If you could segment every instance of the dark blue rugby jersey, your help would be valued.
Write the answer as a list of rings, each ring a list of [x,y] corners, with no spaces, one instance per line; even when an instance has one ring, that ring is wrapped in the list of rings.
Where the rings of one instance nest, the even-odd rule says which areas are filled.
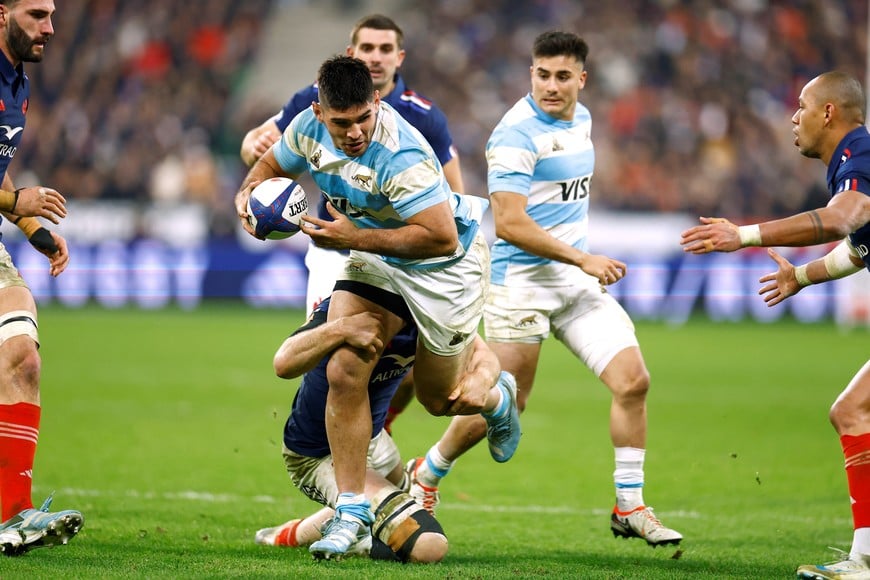
[[[21,64],[14,68],[4,54],[0,50],[0,182],[5,177],[8,167],[14,156],[23,134],[30,91],[29,80]]]
[[[316,367],[303,375],[301,384],[294,399],[291,412],[284,429],[284,444],[293,451],[307,457],[323,457],[330,454],[325,424],[325,414],[328,385],[326,374],[327,356]],[[372,373],[369,385],[369,397],[373,422],[372,429],[373,436],[382,431],[390,401],[402,379],[412,366],[416,351],[417,327],[412,323],[403,328],[388,345]],[[297,330],[295,334],[326,323],[329,301],[328,297],[313,312],[308,322]]]
[[[452,138],[448,129],[446,116],[434,104],[412,90],[407,88],[401,76],[397,73],[393,90],[382,100],[388,103],[422,134],[432,147],[442,165],[453,159]],[[279,130],[283,132],[298,113],[308,108],[312,102],[319,100],[317,85],[313,84],[299,91],[285,104],[281,112],[274,118]],[[321,197],[318,207],[318,218],[332,220],[325,208],[325,200]]]
[[[827,173],[828,189],[832,197],[843,191],[854,190],[870,196],[870,133],[867,128],[862,126],[851,131],[842,139],[830,161]],[[867,252],[870,247],[870,224],[866,224],[848,237],[864,262],[866,267],[870,270],[870,257]]]

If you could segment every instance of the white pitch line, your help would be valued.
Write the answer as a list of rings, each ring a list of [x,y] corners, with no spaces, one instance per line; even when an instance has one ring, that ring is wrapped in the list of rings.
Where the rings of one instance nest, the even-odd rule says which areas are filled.
[[[276,497],[269,495],[244,496],[236,494],[202,492],[190,490],[166,492],[131,490],[101,490],[70,488],[57,488],[54,494],[60,497],[66,496],[95,498],[106,497],[121,497],[130,499],[180,501],[199,501],[207,503],[274,504],[286,501],[287,497]],[[602,516],[611,514],[609,510],[595,508],[583,509],[567,506],[521,505],[485,505],[470,503],[447,503],[439,503],[438,509],[499,513],[566,515],[583,515]],[[694,519],[699,519],[703,516],[699,512],[675,510],[660,512],[663,516]]]

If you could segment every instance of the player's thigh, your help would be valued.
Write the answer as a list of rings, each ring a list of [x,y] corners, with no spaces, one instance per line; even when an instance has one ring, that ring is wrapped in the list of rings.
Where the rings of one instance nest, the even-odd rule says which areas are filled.
[[[297,453],[284,446],[283,451],[285,466],[293,484],[309,498],[324,505],[334,507],[339,493],[335,478],[335,473],[331,455],[316,457],[308,457]],[[368,461],[367,484],[367,494],[371,495],[387,485],[386,475],[401,461],[397,447],[391,438],[383,432],[370,441],[367,453]]]
[[[626,312],[613,297],[599,289],[585,290],[574,302],[566,302],[566,307],[555,316],[552,321],[555,336],[591,370],[598,378],[618,354],[631,347],[638,347],[634,325]],[[571,289],[565,293],[575,294]]]
[[[369,448],[368,465],[369,469],[378,479],[382,481],[392,474],[399,468],[398,474],[399,476],[398,480],[391,483],[401,483],[401,457],[397,446],[392,438],[386,431],[382,430],[373,438]]]
[[[331,296],[328,318],[330,322],[344,317],[366,312],[376,313],[381,318],[380,337],[382,345],[386,345],[398,332],[406,324],[404,320],[387,308],[374,301],[375,297],[364,298],[361,294],[365,294],[367,288],[363,285],[356,285],[356,290],[335,290]],[[327,367],[327,372],[331,387],[339,388],[335,382],[344,377],[354,377],[358,378],[365,376],[365,382],[368,382],[368,375],[377,362],[377,356],[349,346],[338,347],[332,354]]]
[[[34,355],[39,343],[37,313],[36,303],[29,289],[17,270],[4,246],[0,243],[0,348],[0,368],[5,374],[9,365],[16,364],[30,354]]]

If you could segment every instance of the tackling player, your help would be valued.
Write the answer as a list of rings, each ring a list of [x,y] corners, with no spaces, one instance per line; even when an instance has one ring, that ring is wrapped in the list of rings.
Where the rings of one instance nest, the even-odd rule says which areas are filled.
[[[321,528],[332,519],[338,494],[325,426],[326,399],[329,388],[326,376],[326,368],[331,352],[344,343],[373,352],[380,350],[378,340],[380,321],[376,315],[365,312],[327,322],[329,303],[328,297],[313,312],[307,323],[286,339],[275,354],[274,366],[277,376],[288,379],[302,375],[302,381],[294,399],[291,413],[285,424],[283,454],[286,466],[294,485],[310,498],[328,507],[302,519],[293,519],[281,525],[259,530],[254,539],[258,544],[278,546],[307,546],[321,538]],[[371,498],[375,519],[372,536],[353,542],[347,554],[369,554],[372,558],[426,563],[440,561],[447,552],[447,540],[439,523],[404,491],[402,467],[398,449],[389,434],[383,430],[388,405],[402,378],[412,367],[416,350],[417,328],[411,321],[387,345],[371,375],[369,387],[373,437],[369,446],[365,494]],[[413,320],[402,301],[394,301],[392,309],[405,320]]]

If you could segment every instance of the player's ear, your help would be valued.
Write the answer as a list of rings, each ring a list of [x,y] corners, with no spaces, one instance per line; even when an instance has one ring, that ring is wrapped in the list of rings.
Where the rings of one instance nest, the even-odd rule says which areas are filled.
[[[318,120],[318,121],[323,122],[323,115],[321,105],[317,102],[312,102],[312,108],[315,115]]]

